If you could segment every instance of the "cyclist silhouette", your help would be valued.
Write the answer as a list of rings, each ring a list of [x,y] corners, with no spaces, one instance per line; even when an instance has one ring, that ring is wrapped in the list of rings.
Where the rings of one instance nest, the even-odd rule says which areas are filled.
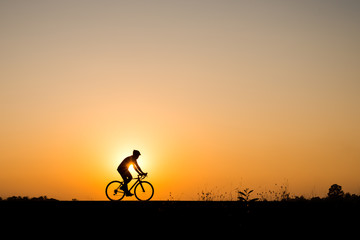
[[[123,179],[124,180],[124,184],[120,189],[124,190],[126,196],[132,196],[133,194],[129,192],[127,184],[132,180],[132,176],[129,170],[130,165],[134,165],[133,166],[136,172],[140,175],[147,175],[147,173],[144,173],[141,169],[137,162],[137,160],[141,154],[140,153],[138,150],[134,150],[133,153],[133,155],[125,158],[120,164],[117,169],[117,170]]]

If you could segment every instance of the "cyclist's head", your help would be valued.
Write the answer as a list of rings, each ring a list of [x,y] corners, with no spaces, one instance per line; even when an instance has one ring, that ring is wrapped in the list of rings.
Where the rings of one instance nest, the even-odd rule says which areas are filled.
[[[138,157],[141,155],[139,151],[137,150],[133,150],[133,156]]]

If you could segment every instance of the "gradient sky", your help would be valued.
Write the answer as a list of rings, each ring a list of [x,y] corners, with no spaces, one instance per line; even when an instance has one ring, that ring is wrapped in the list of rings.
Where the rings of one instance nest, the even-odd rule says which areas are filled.
[[[74,198],[88,200],[105,199],[104,188],[109,181],[120,178],[116,170],[119,163],[137,148],[142,154],[138,161],[155,187],[155,199],[168,199],[170,192],[175,199],[196,200],[202,190],[220,193],[233,191],[237,188],[250,187],[259,192],[274,188],[274,184],[287,184],[291,194],[310,196],[315,195],[325,196],[331,184],[338,183],[347,192],[360,194],[360,4],[357,0],[279,1],[110,1],[106,0],[32,1],[0,0],[0,197],[19,195],[32,197],[41,195],[68,200]]]

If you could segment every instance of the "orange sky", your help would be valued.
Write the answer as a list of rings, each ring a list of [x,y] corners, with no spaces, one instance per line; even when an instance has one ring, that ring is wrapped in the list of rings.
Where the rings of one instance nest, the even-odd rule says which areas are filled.
[[[360,27],[360,4],[356,1],[325,1],[318,1],[168,1],[33,1],[1,1],[0,6],[0,198],[14,195],[31,196],[45,195],[60,199],[105,200],[104,188],[109,181],[120,177],[116,171],[118,164],[136,148],[142,152],[139,163],[155,187],[155,199],[168,199],[170,191],[175,199],[196,200],[202,190],[217,192],[234,192],[236,188],[252,187],[259,192],[274,188],[275,184],[288,184],[290,192],[297,195],[324,195],[333,182],[343,186],[344,191],[360,194]]]

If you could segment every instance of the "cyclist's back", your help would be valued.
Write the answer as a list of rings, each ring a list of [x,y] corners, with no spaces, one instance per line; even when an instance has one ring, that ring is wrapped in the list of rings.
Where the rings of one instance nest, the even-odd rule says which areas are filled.
[[[118,167],[118,169],[116,170],[120,171],[124,171],[128,170],[128,169],[132,163],[133,165],[135,160],[136,161],[137,160],[132,157],[134,156],[130,156],[128,157],[127,157],[122,161]]]

